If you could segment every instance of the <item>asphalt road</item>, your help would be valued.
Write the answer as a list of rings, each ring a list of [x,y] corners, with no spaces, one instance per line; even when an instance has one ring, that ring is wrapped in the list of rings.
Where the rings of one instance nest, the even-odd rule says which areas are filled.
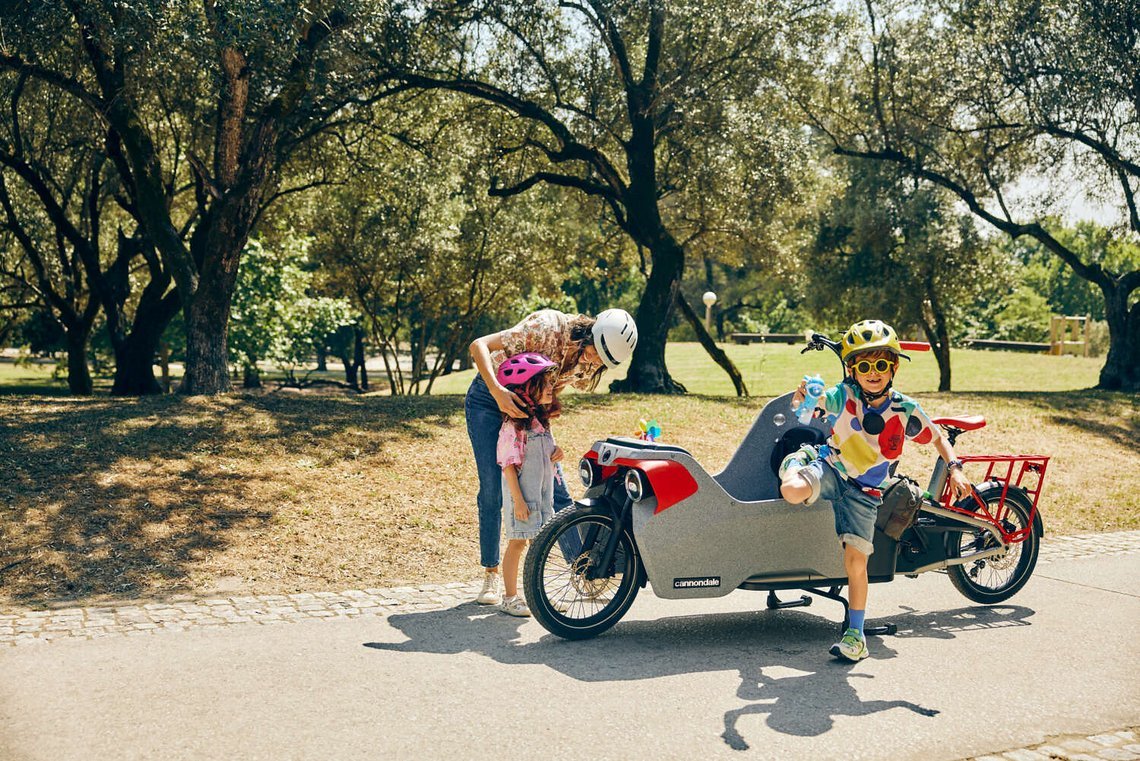
[[[855,665],[836,663],[825,652],[835,638],[840,606],[823,599],[804,609],[766,611],[763,593],[741,592],[710,601],[663,601],[644,591],[624,622],[596,640],[573,643],[555,639],[532,620],[518,620],[469,603],[441,610],[395,613],[390,616],[269,626],[246,624],[135,637],[70,640],[0,650],[0,760],[13,761],[84,759],[399,759],[410,758],[682,759],[960,759],[1038,743],[1050,735],[1092,733],[1140,724],[1140,553],[1060,561],[1040,565],[1028,586],[1006,604],[985,608],[960,597],[942,574],[871,587],[871,618],[898,624],[898,635],[871,639],[872,658]]]

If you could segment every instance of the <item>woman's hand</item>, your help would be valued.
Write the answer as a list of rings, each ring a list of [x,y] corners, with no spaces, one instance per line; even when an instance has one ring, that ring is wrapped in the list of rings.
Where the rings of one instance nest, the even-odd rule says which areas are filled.
[[[526,418],[528,415],[522,407],[522,399],[516,394],[497,383],[489,389],[499,408],[505,414],[514,418]]]
[[[556,463],[562,461],[564,457],[564,453],[560,446],[555,446],[550,458],[552,463]]]
[[[969,480],[965,475],[961,468],[956,467],[949,470],[949,476],[951,491],[954,501],[956,502],[968,496],[972,493],[973,487]]]

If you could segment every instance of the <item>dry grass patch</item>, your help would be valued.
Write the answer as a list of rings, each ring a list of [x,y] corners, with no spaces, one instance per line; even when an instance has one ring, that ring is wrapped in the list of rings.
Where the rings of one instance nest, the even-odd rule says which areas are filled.
[[[477,570],[476,481],[465,430],[461,396],[398,399],[384,396],[353,397],[282,392],[203,399],[164,398],[131,400],[24,397],[0,399],[5,424],[0,441],[0,604],[68,604],[167,596],[336,590],[473,578]],[[919,397],[931,415],[981,411],[991,424],[962,437],[961,453],[996,451],[1052,454],[1043,508],[1047,532],[1140,528],[1140,483],[1132,463],[1140,435],[1140,402],[1124,395],[1079,393],[931,394]],[[572,475],[577,457],[596,437],[633,434],[640,416],[659,419],[667,441],[685,446],[713,473],[723,468],[764,401],[701,397],[601,396],[571,395],[555,432],[568,457],[572,495],[581,492]],[[904,471],[923,477],[935,455],[931,448],[911,447],[904,456]]]

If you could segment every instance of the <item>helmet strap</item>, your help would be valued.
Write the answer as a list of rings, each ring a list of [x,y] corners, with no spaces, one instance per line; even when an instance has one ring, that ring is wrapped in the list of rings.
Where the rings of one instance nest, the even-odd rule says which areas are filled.
[[[860,384],[856,381],[865,402],[869,404],[873,404],[884,397],[889,395],[893,384],[893,377],[891,378],[881,391],[873,394],[869,392]]]

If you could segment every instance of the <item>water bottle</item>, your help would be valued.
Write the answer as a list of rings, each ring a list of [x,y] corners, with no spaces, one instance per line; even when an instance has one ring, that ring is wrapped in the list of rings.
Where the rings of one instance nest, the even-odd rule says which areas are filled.
[[[816,405],[821,396],[823,395],[825,387],[824,382],[818,374],[813,376],[804,376],[804,381],[806,382],[804,402],[795,410],[795,414],[802,425],[807,425],[811,422]]]

